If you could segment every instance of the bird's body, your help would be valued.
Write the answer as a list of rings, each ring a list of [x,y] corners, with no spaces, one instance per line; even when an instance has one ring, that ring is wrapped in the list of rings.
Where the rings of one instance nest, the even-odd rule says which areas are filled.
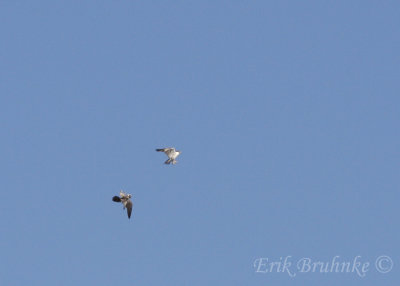
[[[121,202],[123,205],[123,209],[127,208],[127,213],[129,219],[131,216],[133,205],[132,201],[130,200],[132,196],[130,195],[132,194],[128,194],[124,193],[121,189],[120,194],[120,196],[115,196],[111,199],[115,202]]]
[[[164,152],[168,157],[168,159],[163,163],[167,164],[171,164],[170,163],[174,164],[178,163],[177,162],[176,158],[180,155],[181,151],[175,150],[175,148],[169,147],[168,148],[156,149],[157,152]]]

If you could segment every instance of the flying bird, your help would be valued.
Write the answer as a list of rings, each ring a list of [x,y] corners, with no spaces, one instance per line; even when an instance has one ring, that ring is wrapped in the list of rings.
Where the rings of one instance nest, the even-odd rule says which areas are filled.
[[[175,150],[175,148],[169,147],[168,148],[158,149],[155,150],[158,152],[164,152],[168,157],[168,158],[164,163],[164,164],[168,164],[172,163],[173,165],[177,163],[177,160],[174,160],[180,155],[181,151]]]
[[[120,194],[120,196],[115,196],[111,199],[115,202],[121,202],[123,205],[123,209],[127,208],[127,214],[129,219],[130,219],[132,211],[133,204],[131,200],[129,199],[132,197],[131,194],[128,194],[124,193],[121,189]]]

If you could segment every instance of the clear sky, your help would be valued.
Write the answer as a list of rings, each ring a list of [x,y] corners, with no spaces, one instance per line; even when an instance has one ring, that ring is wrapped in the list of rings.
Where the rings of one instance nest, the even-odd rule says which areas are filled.
[[[0,226],[0,285],[249,285],[394,285],[400,281],[399,215],[400,126],[400,1],[36,1],[0,0],[0,171],[1,175]],[[358,259],[371,264],[364,278],[354,273],[299,272],[295,265],[303,258],[328,262],[336,256],[342,262]],[[295,277],[273,270],[263,274],[255,268],[258,257],[273,262],[289,256]],[[121,189],[133,195],[134,210],[130,221],[120,205],[110,200]],[[176,166],[164,166],[165,156],[154,149],[173,146],[182,151]],[[387,274],[378,272],[374,263],[380,255],[390,256],[395,267]]]

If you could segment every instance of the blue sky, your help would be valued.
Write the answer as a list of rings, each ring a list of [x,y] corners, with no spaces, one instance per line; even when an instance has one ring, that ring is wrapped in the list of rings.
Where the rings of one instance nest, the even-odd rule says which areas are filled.
[[[398,1],[166,1],[4,1],[0,1],[0,92],[1,148],[0,285],[297,285],[393,285],[399,281],[399,175],[400,5]],[[293,265],[302,258],[330,262],[335,255],[342,261],[352,261],[357,256],[371,265],[364,279],[353,273],[298,273],[295,278],[280,272],[257,273],[253,263],[260,257],[275,261],[289,256]],[[133,216],[129,221],[121,206],[110,200],[121,189],[133,195]],[[163,165],[166,157],[153,149],[172,145],[183,151],[176,166]],[[387,254],[395,264],[391,272],[382,275],[374,267],[375,259]]]

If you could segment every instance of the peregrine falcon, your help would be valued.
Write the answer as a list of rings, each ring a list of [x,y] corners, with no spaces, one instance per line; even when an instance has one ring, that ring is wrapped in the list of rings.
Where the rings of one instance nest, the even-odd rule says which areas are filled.
[[[131,200],[129,199],[132,197],[131,194],[128,194],[124,193],[121,189],[120,194],[120,196],[115,196],[111,199],[115,202],[121,202],[123,205],[123,209],[127,208],[127,214],[129,219],[130,219],[132,211],[133,204]]]
[[[177,161],[175,159],[180,155],[181,151],[175,150],[175,148],[169,147],[168,148],[158,149],[155,150],[158,152],[164,152],[168,157],[168,158],[164,163],[164,164],[168,164],[172,163],[173,165],[177,163]]]

